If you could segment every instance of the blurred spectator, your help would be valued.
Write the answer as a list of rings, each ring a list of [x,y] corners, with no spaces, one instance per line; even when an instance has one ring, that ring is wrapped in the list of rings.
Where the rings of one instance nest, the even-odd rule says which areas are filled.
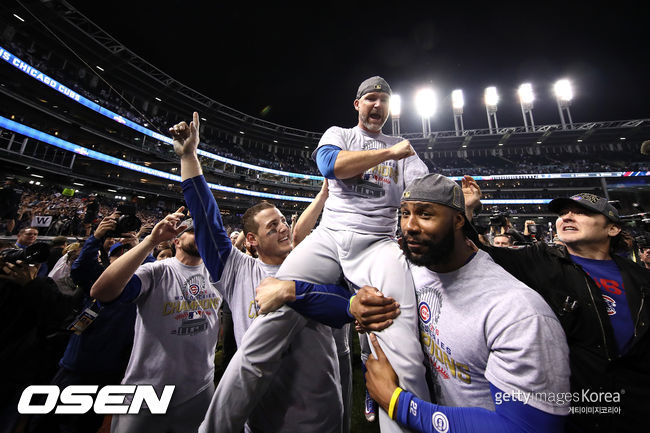
[[[99,208],[99,203],[95,194],[91,194],[85,208],[83,223],[85,231],[85,237],[90,235],[91,228],[98,216]]]
[[[173,257],[174,254],[170,247],[169,249],[164,249],[160,251],[156,257],[156,260],[163,260],[168,258]]]
[[[63,251],[68,244],[67,238],[64,236],[57,236],[51,241],[50,250],[50,254],[47,261],[47,268],[51,270],[64,253]]]
[[[38,235],[38,229],[34,227],[27,227],[29,228],[24,228],[19,231],[15,245],[16,248],[20,248],[24,249],[28,247],[34,243],[37,239]]]
[[[82,245],[78,242],[76,242],[66,246],[63,250],[63,254],[53,266],[48,276],[54,280],[61,292],[67,295],[73,295],[77,293],[77,287],[76,285],[70,276],[71,266],[80,254]]]
[[[6,180],[2,188],[0,188],[0,222],[5,223],[5,235],[13,235],[18,215],[18,211],[22,195],[22,191],[17,186],[15,179],[10,178]]]
[[[648,269],[650,269],[650,247],[643,247],[641,248],[640,249],[640,264],[644,267]]]
[[[493,237],[493,246],[498,247],[509,247],[513,246],[513,242],[511,236],[507,234],[503,233],[505,234],[498,234]]]

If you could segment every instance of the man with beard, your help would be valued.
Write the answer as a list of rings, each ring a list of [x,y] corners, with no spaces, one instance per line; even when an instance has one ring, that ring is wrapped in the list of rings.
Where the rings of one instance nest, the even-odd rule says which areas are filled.
[[[402,307],[402,314],[394,319],[393,325],[378,334],[380,342],[397,371],[401,383],[423,399],[428,396],[421,350],[416,337],[417,325],[413,281],[406,262],[393,238],[396,231],[398,206],[401,193],[410,181],[429,172],[427,167],[418,157],[408,141],[383,134],[382,128],[388,118],[391,89],[383,78],[375,76],[361,82],[353,106],[358,113],[356,126],[352,128],[331,127],[323,135],[313,155],[320,170],[329,183],[329,195],[324,208],[321,224],[286,258],[275,276],[288,284],[273,285],[279,292],[296,294],[294,280],[327,285],[336,284],[342,273],[350,285],[358,287],[369,285],[379,288],[385,296],[394,298]],[[240,425],[254,406],[255,400],[270,384],[296,334],[311,324],[293,309],[285,306],[256,319],[223,376],[215,394],[215,400],[224,403],[216,405],[215,419],[237,419]],[[406,431],[380,412],[380,427],[383,433]],[[262,301],[261,312],[268,311]]]
[[[399,386],[396,374],[373,334],[371,340],[378,356],[368,358],[366,380],[370,394],[392,419],[414,431],[429,432],[491,432],[498,431],[521,432],[562,432],[565,417],[568,413],[569,371],[568,348],[562,327],[550,308],[538,294],[509,274],[482,251],[476,252],[465,238],[475,238],[476,234],[465,217],[463,192],[455,182],[441,175],[431,174],[412,182],[402,195],[401,212],[402,246],[407,259],[414,265],[412,270],[417,296],[421,342],[434,380],[433,394],[438,404],[423,401]],[[363,316],[355,314],[364,297],[356,296],[352,301],[352,312],[362,324],[368,322]]]
[[[196,431],[205,414],[214,391],[214,355],[219,333],[219,322],[217,314],[221,301],[219,293],[210,281],[210,276],[197,250],[192,220],[188,219],[180,224],[184,215],[182,206],[176,213],[169,215],[159,222],[142,242],[118,258],[105,270],[92,287],[90,295],[102,303],[137,304],[133,349],[122,384],[152,384],[160,397],[165,385],[176,384],[166,415],[153,415],[144,407],[139,414],[114,415],[110,432],[187,432]],[[176,249],[175,257],[140,265],[157,244],[173,239]]]

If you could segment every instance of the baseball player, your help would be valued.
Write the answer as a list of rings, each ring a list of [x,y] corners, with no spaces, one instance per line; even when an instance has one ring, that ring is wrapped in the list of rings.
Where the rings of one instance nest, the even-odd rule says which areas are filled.
[[[246,255],[233,246],[224,228],[217,204],[203,176],[197,155],[199,118],[195,112],[193,120],[188,126],[184,121],[170,128],[177,154],[181,157],[181,172],[183,193],[195,223],[198,248],[218,288],[231,308],[237,346],[264,345],[265,341],[250,340],[246,332],[258,314],[255,298],[255,289],[265,278],[274,276],[292,249],[291,233],[285,218],[277,208],[268,202],[262,202],[247,210],[243,216],[243,228],[247,241],[258,251],[259,259]],[[340,432],[342,428],[343,403],[336,347],[329,327],[312,322],[298,331],[289,348],[290,352],[276,369],[269,388],[252,396],[246,404],[250,410],[244,414],[238,398],[247,384],[244,380],[236,384],[223,399],[213,399],[199,431],[214,432],[239,432],[247,419],[246,430],[257,432]],[[296,236],[304,238],[314,225],[327,195],[323,189],[301,216],[295,225]],[[334,300],[343,304],[343,322],[328,324],[338,326],[350,320],[346,312],[347,299],[335,296]],[[236,362],[239,350],[230,363]],[[224,410],[230,416],[221,416]]]
[[[402,245],[408,261],[415,265],[412,269],[417,295],[421,341],[434,377],[435,404],[419,398],[400,386],[390,364],[376,340],[371,339],[378,356],[368,358],[366,381],[371,395],[390,416],[413,431],[426,432],[494,432],[498,431],[546,433],[563,431],[565,418],[569,411],[569,353],[565,335],[558,319],[542,297],[499,266],[483,251],[476,252],[465,240],[472,230],[465,216],[463,194],[460,187],[452,180],[437,174],[431,174],[412,182],[404,193],[401,210]]]
[[[154,415],[145,410],[138,414],[125,414],[112,416],[111,433],[131,433],[155,431],[182,432],[196,431],[209,405],[214,388],[214,354],[219,333],[219,322],[217,314],[222,298],[209,280],[209,275],[196,247],[193,227],[179,224],[183,216],[181,208],[158,223],[143,241],[111,263],[92,286],[90,295],[102,303],[114,302],[116,306],[135,303],[137,307],[132,351],[122,384],[151,384],[160,396],[165,385],[175,384],[169,408],[165,415]],[[175,238],[176,257],[140,265],[157,244]]]
[[[402,306],[401,313],[390,327],[377,334],[381,345],[397,372],[400,383],[422,398],[428,398],[422,352],[417,337],[417,324],[414,286],[407,263],[393,237],[396,231],[397,211],[402,191],[410,181],[427,173],[426,165],[419,159],[408,141],[382,134],[381,130],[388,117],[391,89],[383,78],[375,76],[361,82],[353,105],[358,112],[358,124],[353,128],[332,127],[324,133],[314,154],[320,170],[329,181],[329,193],[320,225],[286,259],[278,271],[277,278],[283,280],[298,280],[322,284],[335,284],[341,273],[352,286],[360,287],[366,285],[377,287]],[[276,311],[259,317],[252,325],[221,379],[214,398],[224,404],[216,407],[218,419],[243,417],[254,407],[249,401],[268,387],[287,347],[291,343],[294,334],[313,323],[284,305]],[[380,425],[382,431],[406,431],[381,412]],[[241,410],[235,415],[229,410],[235,401]]]

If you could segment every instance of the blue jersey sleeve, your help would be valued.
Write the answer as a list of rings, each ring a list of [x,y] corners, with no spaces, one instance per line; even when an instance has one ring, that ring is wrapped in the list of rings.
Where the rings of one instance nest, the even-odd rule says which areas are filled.
[[[94,283],[99,277],[105,268],[98,262],[98,255],[102,244],[102,240],[96,238],[91,234],[85,242],[76,260],[72,263],[71,268],[70,275],[74,283],[83,289],[86,294],[89,294],[91,288]]]
[[[183,194],[193,220],[196,244],[200,254],[213,280],[219,282],[226,262],[233,247],[222,222],[220,211],[212,193],[204,177],[200,175],[182,182]]]
[[[349,304],[352,294],[347,288],[337,285],[320,285],[299,281],[295,281],[296,289],[296,301],[290,302],[286,304],[302,315],[308,318],[319,322],[328,326],[340,328],[345,324],[354,321],[353,317],[349,311]]]
[[[441,431],[464,433],[497,432],[514,433],[548,433],[563,432],[565,417],[547,413],[518,401],[501,401],[501,404],[495,404],[495,411],[473,407],[455,407],[441,406],[419,399],[407,391],[403,391],[399,397],[396,418],[398,422],[417,432],[434,433]],[[490,385],[492,396],[496,402],[495,394],[503,392],[494,386]]]
[[[335,179],[334,171],[334,167],[338,153],[342,150],[338,147],[333,145],[324,145],[318,149],[316,156],[316,160],[319,170],[325,178],[331,179]]]

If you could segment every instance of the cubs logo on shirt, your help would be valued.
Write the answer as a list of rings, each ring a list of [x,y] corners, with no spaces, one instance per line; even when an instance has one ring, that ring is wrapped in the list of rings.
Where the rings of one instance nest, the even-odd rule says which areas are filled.
[[[431,314],[430,309],[427,303],[422,301],[419,305],[419,312],[421,320],[425,323],[428,323],[431,318]]]

